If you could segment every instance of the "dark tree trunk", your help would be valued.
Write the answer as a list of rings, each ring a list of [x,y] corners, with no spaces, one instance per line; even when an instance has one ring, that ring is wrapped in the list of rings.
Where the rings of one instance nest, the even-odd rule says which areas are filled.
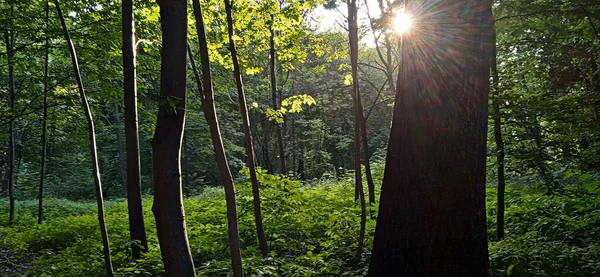
[[[125,192],[127,191],[126,167],[125,162],[125,155],[123,143],[123,139],[121,134],[120,123],[120,113],[118,103],[114,103],[114,119],[115,121],[114,126],[117,139],[118,148],[119,154],[119,165],[122,184]]]
[[[0,181],[2,184],[2,192],[0,195],[3,198],[7,196],[7,185],[8,183],[6,179],[8,169],[5,167],[7,159],[7,155],[6,152],[3,152],[1,157],[0,164]],[[4,173],[4,176],[1,175]]]
[[[184,129],[183,142],[183,146],[182,144],[183,152],[183,182],[182,184],[184,193],[186,196],[189,195],[190,183],[190,169],[188,140],[188,136]]]
[[[264,165],[267,170],[268,174],[273,174],[273,167],[271,163],[269,151],[269,137],[267,134],[267,122],[266,115],[262,114],[259,114],[260,118],[262,130],[262,151],[264,163]]]
[[[494,132],[494,137],[496,145],[497,171],[497,179],[498,183],[497,192],[497,216],[496,220],[497,228],[497,239],[502,240],[505,234],[504,230],[505,186],[506,188],[505,179],[505,152],[504,143],[502,135],[501,117],[500,110],[500,100],[499,75],[497,65],[497,49],[494,44],[494,51],[491,64],[492,82],[492,102],[493,110]],[[494,42],[496,42],[496,35],[494,30]]]
[[[600,72],[598,69],[598,67],[596,59],[591,54],[590,63],[590,64],[592,72],[592,82],[593,90],[595,93],[594,98],[595,96],[594,107],[594,115],[597,126],[600,127]],[[591,18],[590,21],[591,23]]]
[[[9,125],[9,139],[8,160],[7,177],[8,183],[9,209],[9,225],[13,223],[15,210],[14,188],[15,172],[15,145],[14,122],[14,116],[12,116]],[[6,34],[7,56],[8,72],[9,107],[13,112],[15,108],[15,90],[14,67],[14,51],[13,53],[15,38],[14,31],[8,30]],[[11,17],[13,16],[14,4],[11,0],[10,9]]]
[[[92,162],[92,168],[94,177],[98,210],[98,219],[102,236],[105,265],[107,276],[111,277],[114,276],[114,272],[111,260],[108,234],[104,218],[104,213],[103,196],[101,176],[98,161],[97,148],[95,130],[93,119],[89,104],[84,90],[75,49],[72,41],[61,9],[58,0],[54,0],[58,15],[61,22],[70,53],[74,72],[78,88],[80,98],[86,117],[88,125],[88,129]]]
[[[369,276],[411,276],[415,277],[452,276],[477,277],[488,276],[488,261],[485,205],[486,157],[486,146],[490,63],[493,50],[491,1],[470,1],[454,0],[441,2],[434,0],[417,1],[409,0],[405,9],[414,17],[414,34],[405,34],[402,50],[402,62],[398,77],[393,120],[387,155]]]
[[[136,58],[133,4],[133,0],[122,0],[122,33],[123,47],[124,97],[125,133],[126,145],[126,181],[128,208],[130,236],[131,240],[136,242],[132,244],[132,258],[135,260],[140,258],[140,252],[147,251],[148,246],[143,213],[141,185],[141,174],[140,155],[137,101]]]
[[[41,144],[42,149],[41,152],[41,157],[40,180],[38,195],[38,218],[37,223],[41,224],[43,220],[43,195],[44,189],[46,168],[47,148],[47,123],[48,117],[47,96],[49,88],[48,76],[49,66],[49,40],[47,37],[45,40],[45,49],[44,72],[44,86],[43,109]],[[45,12],[46,30],[46,37],[49,24],[49,0],[46,0]]]
[[[266,256],[269,252],[264,230],[260,205],[261,204],[258,180],[256,174],[255,156],[251,129],[241,72],[237,56],[237,52],[234,37],[233,15],[232,8],[233,3],[229,0],[225,0],[225,7],[227,16],[227,20],[229,40],[229,49],[231,53],[234,70],[234,76],[238,94],[238,98],[242,120],[245,142],[246,156],[246,165],[249,170],[253,195],[253,201],[255,222],[257,230],[257,235],[262,255]]]
[[[181,178],[181,147],[185,121],[186,108],[186,67],[187,7],[187,0],[159,0],[162,31],[161,76],[160,101],[155,132],[152,142],[154,177],[154,196],[153,211],[156,219],[157,233],[167,276],[195,276],[195,270],[189,245],[187,235],[183,202]]]
[[[364,122],[358,82],[358,36],[357,13],[357,0],[348,0],[348,19],[350,59],[351,63],[352,85],[352,96],[354,104],[354,159],[355,181],[355,200],[360,200],[361,212],[360,226],[357,250],[352,265],[354,269],[358,269],[360,264],[363,249],[366,226],[366,207],[364,191],[362,183],[361,166],[360,160],[361,158],[361,126]]]
[[[243,277],[244,275],[241,256],[235,193],[232,176],[227,162],[227,158],[224,149],[214,102],[214,95],[207,42],[201,8],[199,0],[193,0],[193,5],[200,51],[203,80],[204,104],[204,113],[209,126],[210,131],[220,175],[221,181],[223,184],[226,196],[226,202],[228,226],[228,237],[233,273],[234,277]]]
[[[369,150],[367,134],[367,118],[363,116],[361,112],[361,135],[363,151],[363,158],[365,166],[365,172],[366,176],[369,195],[369,204],[372,205],[375,203],[375,190],[374,183],[371,171]],[[360,111],[363,110],[361,105]]]
[[[275,37],[275,33],[273,27],[274,16],[271,15],[270,35],[270,41],[269,39],[270,48],[269,75],[270,75],[272,106],[274,110],[279,110],[280,106],[279,102],[277,89],[276,68],[276,53],[274,37]],[[280,173],[287,176],[287,171],[285,155],[285,147],[283,139],[282,128],[281,124],[274,123],[276,124],[276,130],[278,145],[280,165]]]

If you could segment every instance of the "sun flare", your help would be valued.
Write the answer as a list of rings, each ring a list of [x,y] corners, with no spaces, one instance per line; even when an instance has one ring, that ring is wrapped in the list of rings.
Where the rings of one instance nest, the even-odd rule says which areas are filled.
[[[403,34],[409,31],[411,27],[412,20],[411,16],[403,11],[399,11],[394,20],[394,30],[400,34]]]

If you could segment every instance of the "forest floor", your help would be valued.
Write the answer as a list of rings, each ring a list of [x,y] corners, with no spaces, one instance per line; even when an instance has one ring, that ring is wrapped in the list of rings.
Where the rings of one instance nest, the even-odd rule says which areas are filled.
[[[368,220],[366,243],[361,268],[355,271],[347,267],[354,254],[359,224],[360,209],[353,200],[353,188],[351,179],[316,183],[311,186],[273,176],[262,176],[262,198],[265,229],[271,252],[267,258],[262,258],[256,242],[252,209],[252,194],[248,184],[236,184],[242,253],[247,276],[365,276],[372,245],[375,221]],[[563,195],[548,196],[539,193],[507,191],[506,236],[502,241],[495,240],[495,190],[488,190],[488,216],[491,276],[600,276],[600,210],[600,194],[569,190]],[[61,199],[48,199],[45,203],[45,220],[43,224],[36,224],[36,201],[18,201],[15,222],[11,227],[6,225],[8,204],[3,198],[0,202],[0,276],[103,276],[102,248],[93,201],[72,201]],[[222,188],[206,188],[200,195],[186,198],[185,205],[189,240],[198,276],[227,276],[230,271],[229,251],[227,247],[226,210]],[[126,203],[123,199],[106,201],[106,216],[113,260],[118,276],[164,276],[151,206],[152,198],[144,198],[144,212],[150,248],[143,258],[136,263],[131,262]]]
[[[7,246],[3,246],[5,247],[0,247],[0,276],[7,277],[21,276],[31,269],[35,267],[35,266],[32,262],[37,259],[36,254],[25,251],[16,251]]]

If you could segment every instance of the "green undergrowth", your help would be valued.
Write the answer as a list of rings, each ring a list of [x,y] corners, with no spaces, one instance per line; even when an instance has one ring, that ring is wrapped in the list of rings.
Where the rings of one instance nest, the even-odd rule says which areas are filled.
[[[324,181],[309,185],[272,175],[260,174],[263,218],[268,241],[271,251],[268,257],[261,257],[255,235],[250,184],[236,184],[241,243],[246,276],[365,276],[372,243],[375,221],[368,220],[366,245],[361,268],[356,271],[350,269],[349,262],[355,252],[360,210],[354,201],[352,180]],[[600,276],[600,200],[596,192],[567,191],[563,194],[551,196],[537,193],[508,191],[506,203],[506,237],[500,242],[495,237],[495,191],[490,189],[488,193],[488,216],[491,276]],[[6,227],[7,204],[4,200],[0,201],[0,246],[22,253],[31,253],[35,267],[29,270],[25,276],[104,276],[102,248],[97,222],[95,202],[77,202],[50,198],[46,202],[46,221],[40,225],[36,224],[37,201],[18,202],[15,225]],[[230,276],[231,272],[228,248],[225,199],[221,188],[207,188],[200,195],[185,199],[186,220],[191,250],[199,276]],[[164,276],[151,207],[152,198],[145,198],[144,209],[150,249],[138,263],[131,263],[130,242],[128,235],[127,209],[124,200],[106,202],[106,216],[113,260],[118,276]]]
[[[278,176],[260,174],[263,220],[271,253],[266,257],[262,257],[256,240],[250,185],[245,183],[236,185],[240,236],[246,276],[364,276],[364,267],[357,271],[350,270],[349,262],[353,256],[357,243],[360,209],[353,200],[353,190],[349,180],[320,182],[316,185],[306,185]],[[26,276],[104,276],[102,248],[97,220],[95,202],[76,202],[54,199],[46,201],[46,219],[42,225],[36,225],[37,201],[18,202],[18,215],[13,226],[7,228],[5,220],[0,227],[0,244],[16,250],[34,253],[39,257],[33,263],[38,266],[28,271]],[[231,271],[227,235],[225,196],[222,188],[207,188],[198,196],[185,199],[185,207],[188,236],[198,276],[229,276]],[[131,262],[126,203],[122,201],[106,201],[106,217],[113,261],[118,276],[164,276],[163,267],[158,246],[154,218],[151,210],[152,198],[144,198],[144,212],[150,247],[144,257],[136,263]],[[7,218],[7,202],[0,201],[0,218]],[[369,220],[367,228],[369,234],[374,232],[375,220]],[[363,256],[363,265],[367,263],[370,252],[366,250]],[[368,235],[366,245],[369,249],[372,244],[372,236]]]

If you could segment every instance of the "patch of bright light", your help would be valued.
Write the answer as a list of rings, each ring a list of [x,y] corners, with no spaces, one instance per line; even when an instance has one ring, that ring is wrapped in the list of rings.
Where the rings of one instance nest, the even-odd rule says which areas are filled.
[[[395,31],[401,34],[405,33],[409,31],[411,27],[412,20],[411,16],[403,11],[399,11],[396,16],[394,20],[394,27]]]

